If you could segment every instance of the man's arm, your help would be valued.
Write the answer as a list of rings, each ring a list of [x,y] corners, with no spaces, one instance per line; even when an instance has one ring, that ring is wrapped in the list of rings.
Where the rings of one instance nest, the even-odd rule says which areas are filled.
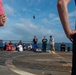
[[[71,30],[70,27],[68,16],[68,11],[67,6],[70,1],[71,0],[58,0],[58,5],[57,3],[58,11],[62,25],[67,36],[71,41],[72,39],[72,35],[76,33],[76,31],[75,30]]]

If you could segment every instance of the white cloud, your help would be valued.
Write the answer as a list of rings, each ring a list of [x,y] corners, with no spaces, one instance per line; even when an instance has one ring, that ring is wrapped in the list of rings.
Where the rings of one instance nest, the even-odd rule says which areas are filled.
[[[42,11],[41,10],[37,8],[38,9],[34,9],[38,12]]]
[[[27,3],[31,3],[31,4],[35,2],[37,3],[42,1],[40,0],[35,0],[29,1],[31,0],[26,0]]]
[[[29,0],[26,0],[26,2],[29,2]]]
[[[41,12],[41,10],[37,8],[34,8],[33,10],[25,8],[23,8],[22,11],[25,12],[33,14],[40,12]]]
[[[47,18],[43,18],[42,21],[44,24],[50,24],[49,20]]]
[[[49,15],[50,18],[55,18],[57,16],[55,14],[51,13]]]
[[[27,9],[25,8],[21,9],[24,11],[27,11]]]
[[[15,11],[14,8],[10,7],[8,4],[4,4],[4,7],[6,14],[10,14],[8,15],[14,16],[15,14],[14,15]]]
[[[60,22],[60,18],[58,17],[54,17],[56,18],[52,19],[52,22]]]
[[[49,35],[53,35],[55,39],[56,42],[61,41],[63,39],[67,37],[64,37],[64,33],[63,33],[63,30],[61,31],[58,29],[58,30],[51,30],[50,28],[49,29],[35,24],[34,23],[27,19],[21,19],[20,23],[17,23],[10,28],[8,27],[8,28],[5,28],[4,27],[2,29],[0,29],[0,35],[2,36],[0,38],[5,40],[10,40],[11,39],[11,40],[29,40],[29,41],[32,41],[34,35],[36,35],[38,38],[39,41],[41,41],[44,36],[46,36],[48,40],[49,39]],[[59,38],[57,39],[57,38]],[[64,37],[64,38],[63,38]],[[64,41],[65,41],[65,40]]]
[[[76,15],[76,10],[69,13],[69,20],[71,28],[71,29],[75,29],[75,25]]]
[[[69,12],[69,17],[76,17],[76,10],[74,12],[73,10],[70,14]]]
[[[61,22],[60,21],[59,17],[56,16],[55,15],[51,16],[51,18],[50,19],[44,18],[42,19],[42,23],[49,26],[52,25],[52,26],[55,26],[55,25],[60,25]],[[53,16],[54,16],[54,17]],[[53,18],[52,18],[53,17]]]
[[[16,27],[12,29],[13,33],[17,34],[18,35],[23,37],[20,38],[24,40],[25,39],[32,39],[34,35],[37,35],[39,38],[40,40],[42,36],[43,38],[44,35],[48,36],[53,33],[52,32],[50,29],[43,27],[37,25],[33,23],[29,20],[25,19],[21,19],[21,22],[16,24],[15,26]],[[15,37],[17,38],[19,36]],[[27,37],[29,38],[26,38]]]
[[[31,13],[31,14],[36,12],[31,10],[32,9],[23,8],[22,11],[24,12]]]

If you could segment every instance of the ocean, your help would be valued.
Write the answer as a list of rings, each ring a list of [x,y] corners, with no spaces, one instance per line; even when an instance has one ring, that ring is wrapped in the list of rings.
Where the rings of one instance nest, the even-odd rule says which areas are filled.
[[[60,50],[61,43],[55,43],[55,50],[58,51]],[[72,43],[65,43],[66,49],[67,50],[69,46],[70,50],[72,50]],[[27,41],[29,42],[25,41],[23,42],[26,46],[27,49],[29,45],[32,44],[33,45],[31,41]],[[42,49],[42,42],[38,42],[37,46],[38,44],[38,48]],[[14,46],[20,42],[18,41],[11,41]],[[45,49],[50,50],[50,45],[51,44],[47,43],[47,48]],[[2,46],[2,43],[0,41],[0,46]],[[6,42],[3,42],[3,46],[5,43]],[[9,44],[9,41],[5,41],[8,42]]]
[[[55,43],[55,50],[58,51],[60,50],[61,43]],[[69,46],[70,50],[72,50],[72,43],[65,43],[66,48],[65,49],[67,50]],[[37,46],[38,44],[38,48],[42,49],[42,43],[38,43]],[[45,49],[50,50],[50,45],[51,44],[47,43],[47,48]],[[27,49],[30,44],[31,43],[29,43],[25,43],[26,47]]]
[[[61,43],[55,43],[55,50],[58,51],[60,50]],[[72,43],[65,43],[66,49],[65,47],[66,51],[68,48],[69,46],[71,51],[72,49]],[[50,50],[50,45],[51,44],[47,43],[47,50]],[[42,43],[38,43],[39,48],[42,48]]]

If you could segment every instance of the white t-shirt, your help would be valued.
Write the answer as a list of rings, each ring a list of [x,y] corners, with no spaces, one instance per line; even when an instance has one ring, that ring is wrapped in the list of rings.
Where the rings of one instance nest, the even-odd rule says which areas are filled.
[[[54,38],[52,38],[54,37],[50,38],[49,43],[50,41],[50,45],[54,45]]]
[[[22,45],[18,45],[19,51],[22,52],[23,50],[23,46]]]
[[[32,49],[32,45],[29,45],[28,48]]]

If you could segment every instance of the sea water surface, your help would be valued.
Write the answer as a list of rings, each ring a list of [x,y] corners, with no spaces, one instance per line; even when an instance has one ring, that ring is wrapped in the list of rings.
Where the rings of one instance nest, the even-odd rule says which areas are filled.
[[[58,51],[60,50],[61,43],[55,43],[55,50]],[[65,43],[66,48],[65,48],[67,51],[69,46],[70,50],[72,50],[72,43]],[[26,40],[25,42],[21,42],[24,43],[26,46],[27,49],[29,45],[32,44],[33,47],[33,43],[30,41],[27,42]],[[42,42],[38,42],[38,44],[37,42],[38,48],[42,49]],[[18,41],[11,41],[13,45],[14,46],[20,42]],[[9,41],[4,41],[2,45],[2,42],[0,42],[0,46],[1,48],[3,44],[4,46],[5,42],[9,43]],[[46,49],[49,50],[50,50],[50,44],[48,42],[47,45]]]

